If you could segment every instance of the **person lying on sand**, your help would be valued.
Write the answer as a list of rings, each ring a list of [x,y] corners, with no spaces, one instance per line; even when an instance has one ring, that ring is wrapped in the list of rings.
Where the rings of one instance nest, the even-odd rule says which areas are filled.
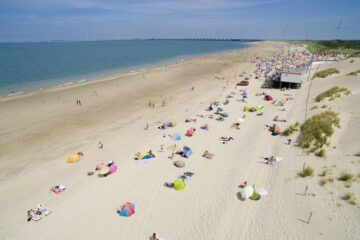
[[[65,189],[66,191],[66,187],[64,185],[60,184],[59,184],[55,186],[54,186],[49,190],[53,192],[56,194],[58,194],[64,191]]]
[[[225,144],[230,141],[235,139],[231,137],[221,137],[220,140],[221,140],[223,144]]]
[[[265,164],[271,165],[273,162],[276,162],[276,160],[274,156],[269,157],[271,158],[267,157],[265,157],[264,160]]]
[[[208,131],[209,130],[209,126],[206,122],[204,125],[200,127],[200,129]]]
[[[236,122],[237,123],[233,123],[231,126],[231,128],[234,128],[238,130],[240,129],[240,123]]]
[[[219,117],[215,119],[218,121],[224,121],[225,120],[224,117],[220,116]]]
[[[263,112],[260,112],[255,115],[259,116],[262,116],[263,114]]]
[[[279,117],[280,116],[276,115],[273,120],[273,121],[278,122],[287,122],[286,119],[279,119]]]
[[[245,188],[247,185],[247,181],[245,181],[239,185],[239,188]]]
[[[165,182],[164,186],[169,188],[173,188],[174,187],[174,183]]]
[[[208,158],[206,159],[211,159],[216,155],[211,153],[207,150],[206,149],[202,156],[203,157]]]
[[[196,118],[186,118],[185,122],[195,122],[196,124]]]

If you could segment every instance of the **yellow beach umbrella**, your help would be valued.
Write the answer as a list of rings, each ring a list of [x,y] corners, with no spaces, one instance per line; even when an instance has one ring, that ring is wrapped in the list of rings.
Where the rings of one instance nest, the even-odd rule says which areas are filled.
[[[71,154],[67,160],[68,163],[75,163],[79,161],[80,159],[80,158],[79,154]]]

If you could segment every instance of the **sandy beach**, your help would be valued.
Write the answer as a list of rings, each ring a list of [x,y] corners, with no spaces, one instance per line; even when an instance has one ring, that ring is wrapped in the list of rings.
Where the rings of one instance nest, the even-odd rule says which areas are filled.
[[[255,64],[252,60],[256,57],[267,58],[287,48],[289,44],[282,42],[260,42],[243,50],[197,58],[177,64],[155,68],[78,85],[0,100],[0,203],[3,209],[0,221],[0,239],[147,239],[154,232],[166,240],[191,239],[358,239],[360,218],[359,203],[351,206],[340,198],[345,192],[351,192],[360,200],[359,176],[347,189],[340,180],[320,187],[318,174],[326,167],[331,168],[334,179],[343,171],[349,171],[358,177],[360,158],[353,155],[360,151],[360,111],[357,105],[360,100],[360,76],[345,76],[350,72],[360,69],[360,59],[316,65],[310,70],[310,77],[305,77],[301,88],[283,91],[276,89],[261,89],[264,80],[252,78]],[[339,114],[341,128],[336,128],[325,158],[321,159],[305,152],[294,144],[288,145],[283,143],[286,137],[271,135],[265,126],[277,115],[285,117],[287,121],[278,125],[283,129],[296,122],[303,123],[305,119],[328,108]],[[265,188],[269,194],[258,201],[240,199],[238,185],[244,181]],[[228,95],[233,96],[228,104],[222,106],[229,116],[223,121],[198,116],[209,114],[205,110],[213,100],[223,102]],[[319,94],[334,86],[350,88],[352,94],[322,103],[315,103],[313,99]],[[100,161],[117,163],[117,172],[105,178],[87,175]],[[53,212],[37,222],[26,222],[26,211],[42,202]],[[183,168],[174,168],[173,161],[183,159],[177,154],[172,161],[170,147],[175,144],[179,148],[190,146],[194,154],[184,160],[187,165]],[[288,101],[284,112],[255,94],[264,90],[275,99],[283,99],[285,94],[290,94],[294,100]],[[164,186],[164,182],[173,182],[178,176],[187,171],[195,173],[188,181],[184,191],[175,191]],[[128,218],[121,217],[115,212],[125,202],[136,203],[136,213]],[[341,72],[324,79],[311,78],[315,71],[336,66]],[[153,150],[156,157],[144,162],[134,161],[135,153]],[[241,111],[245,105],[264,105],[263,116]],[[191,127],[197,128],[193,137],[183,136],[181,141],[173,141],[167,134],[184,133]],[[313,166],[315,173],[311,178],[296,177],[304,164]],[[261,156],[281,156],[282,161],[272,165],[261,163]],[[72,164],[66,162],[69,155],[80,151],[84,153],[79,162]],[[68,188],[57,196],[48,190],[53,186],[61,183]],[[160,124],[173,119],[177,121],[175,128],[157,129]],[[249,87],[234,87],[245,75],[250,77]],[[240,89],[247,89],[248,103],[241,102]],[[216,155],[211,160],[201,157],[205,149]],[[223,136],[235,138],[225,145],[218,139]],[[246,115],[238,130],[230,126]],[[206,123],[210,126],[207,132],[199,128]],[[197,118],[196,122],[185,122],[186,117]],[[298,133],[290,137],[295,144]],[[103,148],[98,148],[99,142],[103,142]],[[154,102],[155,108],[147,106]],[[81,99],[81,106],[75,103]],[[311,221],[307,223],[311,213]]]

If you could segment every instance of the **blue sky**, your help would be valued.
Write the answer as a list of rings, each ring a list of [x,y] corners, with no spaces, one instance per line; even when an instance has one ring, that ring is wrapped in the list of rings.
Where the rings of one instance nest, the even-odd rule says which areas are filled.
[[[343,27],[341,33],[341,39],[360,39],[360,0],[240,0],[129,0],[0,0],[0,41],[21,41],[70,40],[129,38],[150,38],[154,37],[183,38],[189,37],[198,38],[206,37],[225,38],[287,39],[335,39],[338,35],[336,28],[342,18]]]

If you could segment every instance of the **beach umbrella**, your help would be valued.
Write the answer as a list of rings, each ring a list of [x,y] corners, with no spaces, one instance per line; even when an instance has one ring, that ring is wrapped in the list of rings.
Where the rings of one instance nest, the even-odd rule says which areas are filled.
[[[192,129],[188,129],[186,132],[186,136],[187,136],[191,137],[193,134],[194,133]]]
[[[71,154],[67,160],[68,163],[75,163],[79,161],[80,159],[80,155],[78,154]]]
[[[186,186],[185,182],[181,179],[179,178],[180,179],[176,179],[174,183],[174,189],[178,191],[179,191],[183,190]]]
[[[185,162],[182,160],[178,160],[174,162],[174,165],[179,168],[181,168],[185,166]]]
[[[148,159],[152,158],[151,157],[148,152],[144,152],[142,153],[137,156],[137,160]]]
[[[127,203],[123,204],[117,212],[120,215],[118,216],[129,217],[135,213],[135,205],[134,203],[126,202]]]
[[[264,107],[261,105],[257,105],[256,108],[258,110],[262,110]]]
[[[168,124],[169,127],[175,127],[177,124],[178,123],[174,120],[170,120]]]
[[[262,188],[257,188],[254,190],[262,196],[265,196],[269,193],[268,192],[266,189]]]
[[[261,196],[260,195],[260,194],[255,191],[255,185],[253,185],[252,189],[253,187],[253,194],[248,198],[255,201],[259,200]]]
[[[98,176],[102,176],[108,174],[110,172],[110,168],[106,166],[104,166],[97,172],[98,174]]]
[[[185,146],[184,145],[182,155],[180,156],[187,158],[193,153],[191,149],[189,147]]]
[[[112,164],[109,169],[110,174],[112,174],[116,172],[117,170],[117,165],[113,164]]]
[[[173,140],[178,141],[182,140],[181,139],[181,134],[177,133],[173,136]]]
[[[240,191],[240,193],[241,197],[245,199],[251,197],[254,192],[254,188],[250,186],[247,186],[243,188]]]

